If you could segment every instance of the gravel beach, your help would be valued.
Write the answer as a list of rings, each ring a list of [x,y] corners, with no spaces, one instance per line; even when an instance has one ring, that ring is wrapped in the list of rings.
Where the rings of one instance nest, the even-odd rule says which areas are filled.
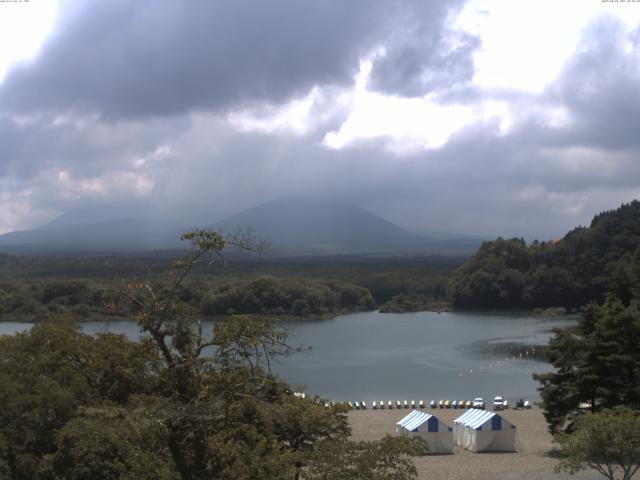
[[[524,479],[535,480],[550,479],[557,480],[580,479],[597,479],[602,477],[595,472],[589,471],[574,475],[553,473],[557,462],[553,453],[554,446],[541,409],[535,408],[528,410],[506,410],[498,413],[517,427],[517,453],[472,453],[456,446],[453,455],[428,455],[414,459],[421,479],[440,480],[451,479],[480,480],[509,480]],[[387,434],[395,434],[395,423],[409,413],[409,409],[376,410],[368,409],[349,412],[349,418],[353,440],[376,440]],[[427,409],[425,411],[434,415],[452,427],[455,418],[462,414],[465,410],[437,409]]]

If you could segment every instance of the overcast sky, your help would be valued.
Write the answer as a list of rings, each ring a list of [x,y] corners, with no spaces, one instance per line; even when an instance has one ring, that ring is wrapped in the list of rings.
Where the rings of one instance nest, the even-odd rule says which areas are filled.
[[[487,0],[483,1],[367,0],[213,0],[93,0],[71,1],[0,2],[0,233],[34,227],[77,208],[119,209],[124,217],[145,208],[155,215],[215,220],[277,197],[311,194],[356,204],[411,230],[547,239],[558,236],[573,226],[588,223],[594,213],[640,197],[640,3],[611,3],[598,0]]]

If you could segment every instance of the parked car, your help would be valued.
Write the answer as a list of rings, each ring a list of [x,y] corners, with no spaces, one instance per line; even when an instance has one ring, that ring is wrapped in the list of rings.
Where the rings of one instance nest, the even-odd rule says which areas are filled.
[[[483,398],[481,397],[475,397],[472,404],[472,408],[475,408],[484,410],[485,408],[485,403]]]
[[[502,410],[504,406],[504,400],[502,396],[498,395],[494,397],[493,404],[493,410]]]

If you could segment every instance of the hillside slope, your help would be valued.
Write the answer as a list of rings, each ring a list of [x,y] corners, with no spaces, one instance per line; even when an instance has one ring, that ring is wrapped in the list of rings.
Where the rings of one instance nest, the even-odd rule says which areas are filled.
[[[258,240],[268,240],[271,245],[270,256],[278,256],[367,254],[398,255],[413,254],[470,255],[480,243],[480,240],[469,238],[432,238],[408,232],[390,222],[359,207],[306,197],[278,199],[249,209],[219,222],[203,220],[192,225],[185,225],[186,220],[158,217],[150,219],[148,209],[125,206],[120,208],[88,209],[68,213],[40,228],[0,235],[0,252],[51,254],[96,254],[131,253],[155,250],[172,250],[186,247],[179,240],[180,234],[197,227],[210,226],[232,236],[240,229],[250,229]]]
[[[595,215],[589,227],[575,228],[557,242],[535,242],[528,247],[522,239],[501,239],[484,243],[477,252],[455,272],[449,288],[449,300],[455,309],[500,309],[543,308],[555,306],[574,308],[592,301],[601,301],[616,271],[624,266],[630,255],[640,247],[640,202],[635,200],[616,209]]]
[[[0,250],[12,253],[63,253],[70,252],[82,254],[93,253],[104,253],[133,252],[149,250],[181,248],[179,240],[180,234],[185,230],[177,227],[175,223],[169,221],[139,218],[126,218],[99,222],[50,224],[42,228],[24,231],[11,232],[0,236]]]
[[[417,248],[425,244],[425,239],[404,230],[388,221],[365,210],[355,206],[323,201],[311,198],[299,197],[278,199],[255,207],[223,220],[216,225],[224,231],[232,233],[238,228],[250,227],[257,238],[268,239],[276,251],[293,253],[316,254],[338,254],[360,252],[398,251]]]

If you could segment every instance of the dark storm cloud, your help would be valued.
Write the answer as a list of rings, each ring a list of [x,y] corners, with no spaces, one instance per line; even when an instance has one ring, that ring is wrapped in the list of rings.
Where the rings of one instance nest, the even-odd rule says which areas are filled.
[[[135,158],[143,156],[164,142],[170,142],[190,127],[190,120],[184,117],[176,117],[169,119],[151,119],[144,123],[127,121],[116,123],[105,123],[94,117],[60,117],[38,116],[20,121],[5,116],[0,118],[0,176],[9,176],[23,181],[27,181],[47,170],[58,171],[67,169],[82,177],[97,175],[109,170],[129,167]]]
[[[168,0],[94,1],[68,3],[57,29],[35,61],[12,69],[0,90],[0,102],[4,109],[23,111],[54,110],[96,112],[108,117],[166,116],[193,110],[215,110],[244,102],[261,101],[277,103],[304,92],[316,85],[349,84],[357,71],[359,60],[376,48],[389,42],[389,37],[406,27],[428,37],[417,41],[416,47],[441,45],[442,22],[449,9],[449,3],[440,0],[427,2],[367,0],[305,2],[286,0],[246,2],[233,0],[176,2]],[[458,60],[466,54],[467,47],[462,47],[442,57],[432,53],[427,62],[439,68],[437,82],[443,81],[447,67],[468,71]],[[381,78],[390,77],[383,86],[391,88],[393,63],[402,63],[406,44],[393,48],[387,66],[380,64]]]
[[[420,96],[430,93],[441,93],[463,86],[472,79],[474,72],[473,54],[480,45],[479,38],[454,30],[446,21],[453,18],[452,12],[457,12],[463,5],[463,1],[445,3],[427,2],[405,11],[402,30],[396,33],[385,46],[386,54],[376,59],[373,66],[370,82],[370,88],[386,93],[407,96]]]
[[[548,239],[559,235],[575,225],[588,223],[595,212],[615,206],[630,195],[637,182],[615,183],[626,176],[640,178],[640,169],[623,164],[610,166],[609,179],[604,179],[602,170],[586,169],[578,162],[540,153],[539,146],[523,144],[520,132],[512,137],[499,137],[480,127],[470,128],[457,135],[441,150],[421,153],[400,159],[389,156],[376,140],[341,151],[328,150],[303,138],[239,133],[212,119],[204,119],[175,145],[176,163],[157,176],[153,202],[162,206],[161,210],[203,220],[215,220],[278,197],[302,195],[314,195],[359,205],[405,227],[427,231],[449,231],[493,237],[498,235]],[[202,147],[205,136],[218,146],[215,151]],[[211,131],[218,133],[210,139]]]
[[[551,238],[640,193],[640,137],[636,133],[640,120],[638,34],[628,37],[615,22],[600,22],[590,31],[556,83],[542,94],[483,89],[471,83],[476,38],[451,31],[445,20],[462,3],[354,1],[187,2],[116,1],[79,3],[66,13],[58,30],[33,62],[15,68],[0,86],[0,215],[5,201],[20,219],[4,223],[12,228],[33,226],[55,211],[73,210],[80,205],[102,204],[103,215],[163,215],[188,221],[211,222],[274,198],[299,195],[323,195],[367,208],[405,227],[429,231],[449,231],[473,234]],[[352,104],[340,104],[341,87],[351,87],[360,58],[384,45],[387,56],[375,58],[369,88],[394,95],[415,96],[433,92],[438,100],[472,108],[488,100],[505,102],[514,113],[514,125],[502,133],[499,120],[479,120],[455,133],[442,148],[398,157],[388,151],[389,137],[358,141],[339,151],[321,145],[326,132],[339,129]],[[228,121],[226,114],[247,108],[265,118],[278,114],[283,102],[307,93],[318,84],[324,96],[313,107],[309,129],[294,134],[285,127],[265,133],[244,130]],[[555,108],[567,110],[568,123],[552,126],[544,113]],[[71,180],[61,182],[56,174],[66,170]],[[136,190],[137,178],[150,186]],[[154,158],[157,149],[166,149],[166,155]]]
[[[263,100],[274,103],[308,90],[316,84],[349,83],[357,70],[359,58],[376,44],[385,31],[384,22],[389,21],[387,5],[375,0],[304,2],[289,0],[245,2],[233,0],[176,2],[167,0],[115,0],[72,3],[69,11],[64,14],[56,32],[33,63],[15,68],[9,74],[0,91],[0,101],[4,108],[23,111],[64,110],[97,112],[109,117],[134,117],[178,114],[186,111],[224,108],[238,102]]]
[[[638,127],[640,120],[640,27],[630,34],[626,33],[620,20],[605,18],[591,25],[583,37],[577,53],[569,63],[558,82],[557,94],[559,99],[569,110],[574,121],[571,134],[566,136],[568,140],[587,146],[617,150],[633,147],[640,148],[640,137]]]
[[[446,45],[442,37],[426,39],[418,45],[413,44],[391,49],[385,58],[381,59],[376,62],[372,73],[371,88],[388,94],[400,94],[404,96],[421,96],[433,92],[437,93],[457,87],[471,80],[474,74],[473,55],[474,50],[479,46],[479,39],[468,35],[461,35],[460,44],[456,45]]]

